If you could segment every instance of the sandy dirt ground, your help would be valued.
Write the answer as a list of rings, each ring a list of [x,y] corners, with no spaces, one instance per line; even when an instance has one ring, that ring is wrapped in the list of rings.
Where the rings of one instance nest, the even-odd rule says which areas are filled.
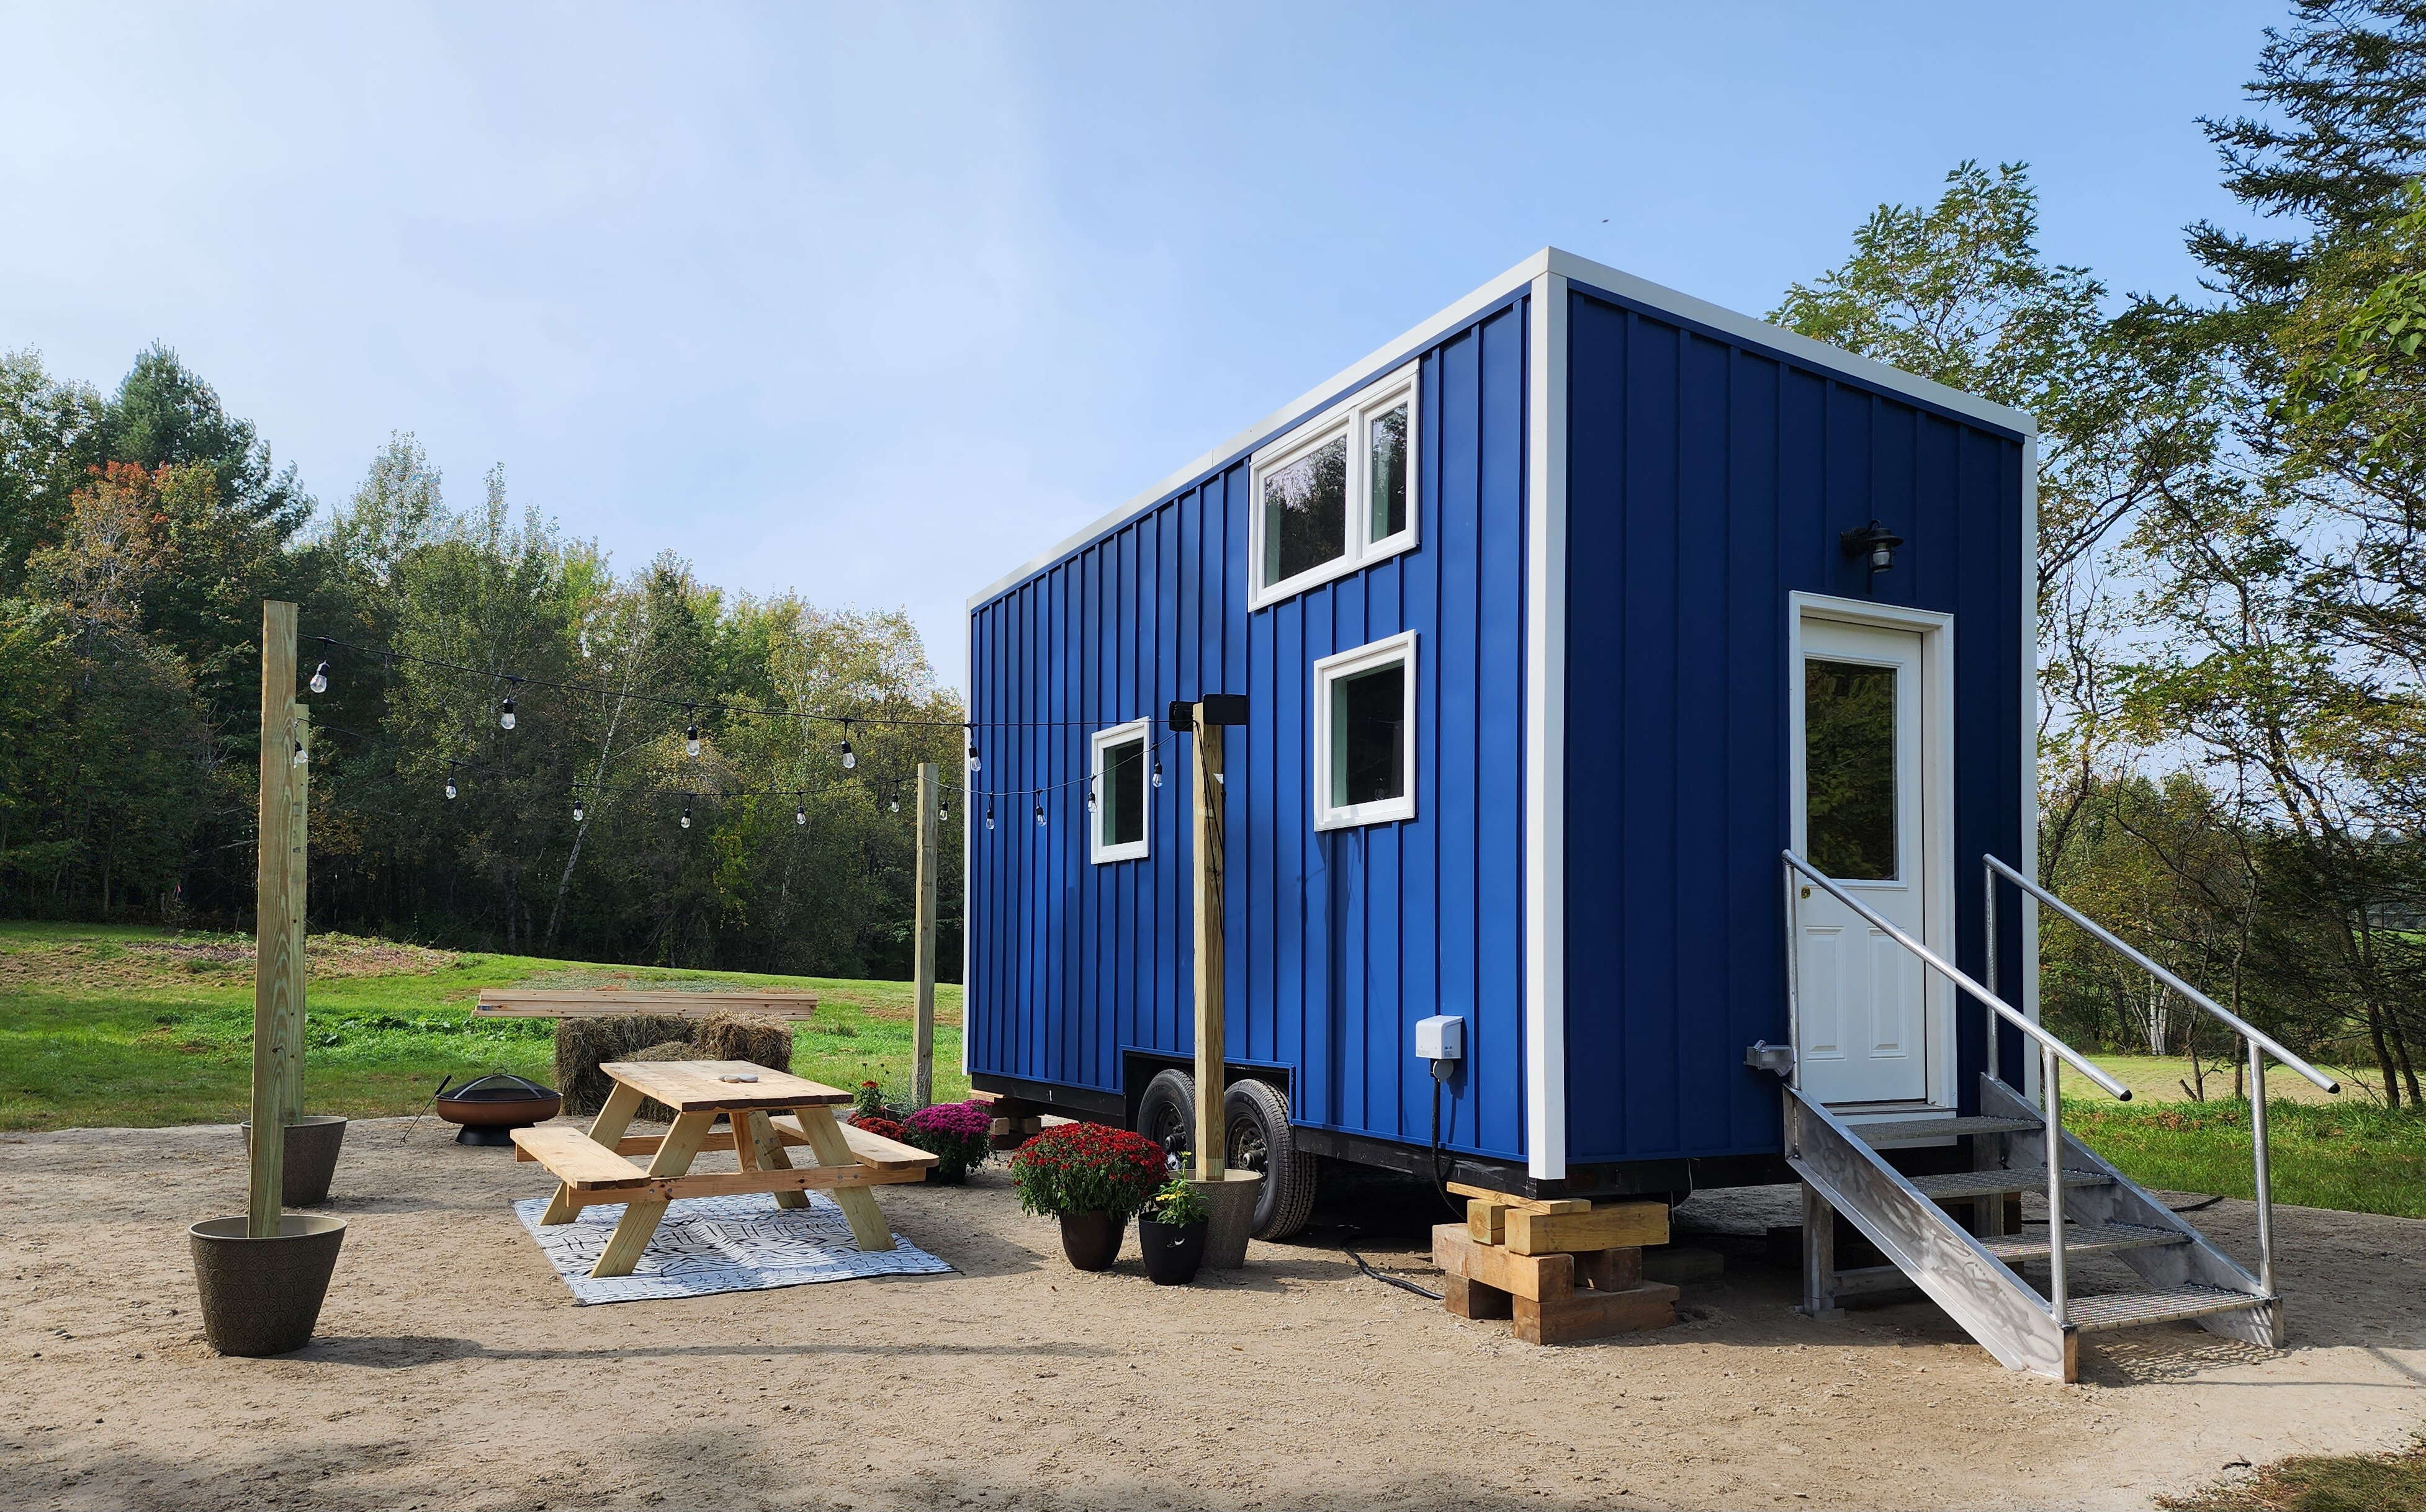
[[[1792,1314],[1794,1277],[1758,1263],[1752,1237],[1703,1240],[1732,1251],[1724,1281],[1688,1289],[1677,1327],[1600,1343],[1539,1350],[1360,1275],[1339,1246],[1357,1243],[1378,1265],[1426,1280],[1424,1213],[1405,1192],[1345,1191],[1304,1243],[1253,1247],[1250,1268],[1176,1290],[1150,1286],[1131,1247],[1110,1274],[1071,1271],[1050,1223],[1022,1215],[997,1166],[965,1188],[881,1188],[895,1227],[960,1272],[659,1302],[577,1308],[509,1211],[509,1200],[547,1191],[544,1174],[499,1150],[456,1148],[435,1123],[354,1125],[330,1208],[351,1225],[315,1344],[280,1360],[220,1359],[202,1341],[184,1226],[241,1211],[242,1149],[234,1128],[69,1132],[0,1138],[8,1307],[0,1329],[0,1501],[23,1507],[2136,1507],[2285,1454],[2392,1449],[2426,1420],[2426,1222],[2296,1209],[2279,1212],[2292,1350],[2271,1355],[2182,1326],[2094,1339],[2078,1386],[2008,1375],[1923,1302],[1819,1323]],[[2252,1253],[2248,1206],[2228,1202],[2198,1215],[2237,1254]],[[1718,1228],[1758,1229],[1757,1201],[1687,1208]]]

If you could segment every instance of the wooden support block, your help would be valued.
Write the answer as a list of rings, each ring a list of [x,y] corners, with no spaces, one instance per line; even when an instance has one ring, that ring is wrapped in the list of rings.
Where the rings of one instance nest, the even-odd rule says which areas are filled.
[[[1670,1238],[1667,1204],[1654,1200],[1618,1203],[1582,1213],[1546,1214],[1512,1208],[1508,1216],[1505,1244],[1513,1252],[1529,1255],[1665,1245]]]
[[[1644,1279],[1646,1257],[1642,1248],[1618,1248],[1577,1254],[1575,1279],[1577,1285],[1602,1292],[1625,1291],[1640,1285]]]
[[[1467,1319],[1503,1319],[1512,1316],[1512,1299],[1508,1293],[1464,1278],[1452,1276],[1445,1279],[1444,1306],[1451,1315]]]
[[[1566,1343],[1673,1326],[1677,1289],[1661,1283],[1644,1283],[1633,1288],[1615,1292],[1583,1291],[1562,1299],[1545,1301],[1518,1296],[1512,1301],[1513,1335],[1521,1342],[1538,1344]]]
[[[1545,1214],[1569,1214],[1589,1212],[1593,1205],[1587,1198],[1544,1199],[1526,1198],[1467,1183],[1449,1182],[1445,1183],[1447,1191],[1459,1196],[1484,1200],[1509,1207]]]
[[[1498,1245],[1504,1242],[1505,1216],[1508,1210],[1504,1205],[1481,1198],[1469,1199],[1467,1214],[1468,1235],[1478,1244]]]
[[[1560,1300],[1574,1291],[1575,1256],[1564,1252],[1536,1256],[1521,1256],[1504,1247],[1474,1244],[1464,1224],[1448,1224],[1434,1227],[1433,1262],[1445,1274],[1478,1281],[1523,1298]]]

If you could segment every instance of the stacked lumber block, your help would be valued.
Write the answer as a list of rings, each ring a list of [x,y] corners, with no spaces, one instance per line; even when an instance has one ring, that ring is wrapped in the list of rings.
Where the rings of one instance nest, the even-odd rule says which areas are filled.
[[[1595,1206],[1586,1199],[1533,1199],[1452,1183],[1449,1189],[1469,1198],[1467,1222],[1435,1227],[1433,1260],[1445,1275],[1445,1308],[1464,1319],[1512,1318],[1518,1340],[1538,1344],[1565,1343],[1673,1325],[1677,1287],[1642,1279],[1642,1247],[1669,1242],[1668,1212],[1663,1201],[1627,1201]]]
[[[1009,1096],[981,1091],[972,1092],[971,1101],[990,1104],[995,1115],[990,1129],[992,1150],[998,1151],[1015,1150],[1043,1128],[1043,1105]]]

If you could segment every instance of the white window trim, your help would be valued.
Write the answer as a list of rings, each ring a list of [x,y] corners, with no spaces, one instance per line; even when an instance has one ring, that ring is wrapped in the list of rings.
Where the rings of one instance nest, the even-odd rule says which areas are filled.
[[[1106,751],[1111,747],[1135,739],[1140,743],[1140,796],[1150,812],[1152,788],[1143,776],[1153,737],[1148,720],[1140,718],[1095,732],[1091,737],[1090,767],[1091,792],[1100,805],[1108,805],[1108,792],[1104,783]],[[1137,842],[1123,844],[1108,844],[1102,839],[1105,812],[1101,806],[1085,813],[1092,861],[1100,864],[1147,858],[1153,827],[1149,811]]]
[[[1312,759],[1314,823],[1318,830],[1331,829],[1415,819],[1418,786],[1416,724],[1418,686],[1416,632],[1407,632],[1317,660],[1313,665]],[[1394,661],[1403,661],[1405,668],[1403,731],[1406,783],[1404,793],[1396,798],[1335,807],[1330,802],[1332,769],[1332,684],[1344,677],[1352,676]]]
[[[1251,472],[1249,567],[1253,612],[1415,547],[1419,510],[1420,362],[1407,363],[1254,454]],[[1263,485],[1268,474],[1297,460],[1307,452],[1342,435],[1348,439],[1346,549],[1341,555],[1270,587],[1259,583],[1265,560]],[[1407,524],[1400,532],[1376,540],[1371,535],[1369,417],[1404,402],[1409,411],[1406,464]]]

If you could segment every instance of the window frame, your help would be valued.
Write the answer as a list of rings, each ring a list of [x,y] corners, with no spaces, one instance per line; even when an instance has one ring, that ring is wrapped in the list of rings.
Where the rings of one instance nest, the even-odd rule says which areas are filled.
[[[1407,362],[1258,451],[1252,459],[1250,478],[1250,611],[1258,610],[1416,547],[1420,509],[1421,360]],[[1260,581],[1266,557],[1264,486],[1268,475],[1342,436],[1348,443],[1343,554],[1270,586]],[[1405,470],[1407,524],[1394,535],[1372,537],[1370,420],[1402,402],[1408,410]]]
[[[1103,864],[1148,858],[1153,828],[1151,807],[1152,784],[1147,780],[1153,735],[1150,719],[1137,718],[1096,731],[1090,735],[1090,788],[1096,800],[1096,807],[1086,814],[1092,863]],[[1104,826],[1109,815],[1108,788],[1105,785],[1106,753],[1110,748],[1133,741],[1140,742],[1140,775],[1141,820],[1140,839],[1131,843],[1108,843],[1104,838]]]
[[[1417,725],[1418,656],[1416,632],[1410,630],[1316,660],[1312,667],[1312,760],[1314,828],[1326,830],[1415,820],[1419,784]],[[1401,796],[1360,804],[1334,805],[1331,799],[1334,757],[1333,747],[1333,686],[1342,680],[1395,663],[1404,664],[1402,732],[1405,783]]]

